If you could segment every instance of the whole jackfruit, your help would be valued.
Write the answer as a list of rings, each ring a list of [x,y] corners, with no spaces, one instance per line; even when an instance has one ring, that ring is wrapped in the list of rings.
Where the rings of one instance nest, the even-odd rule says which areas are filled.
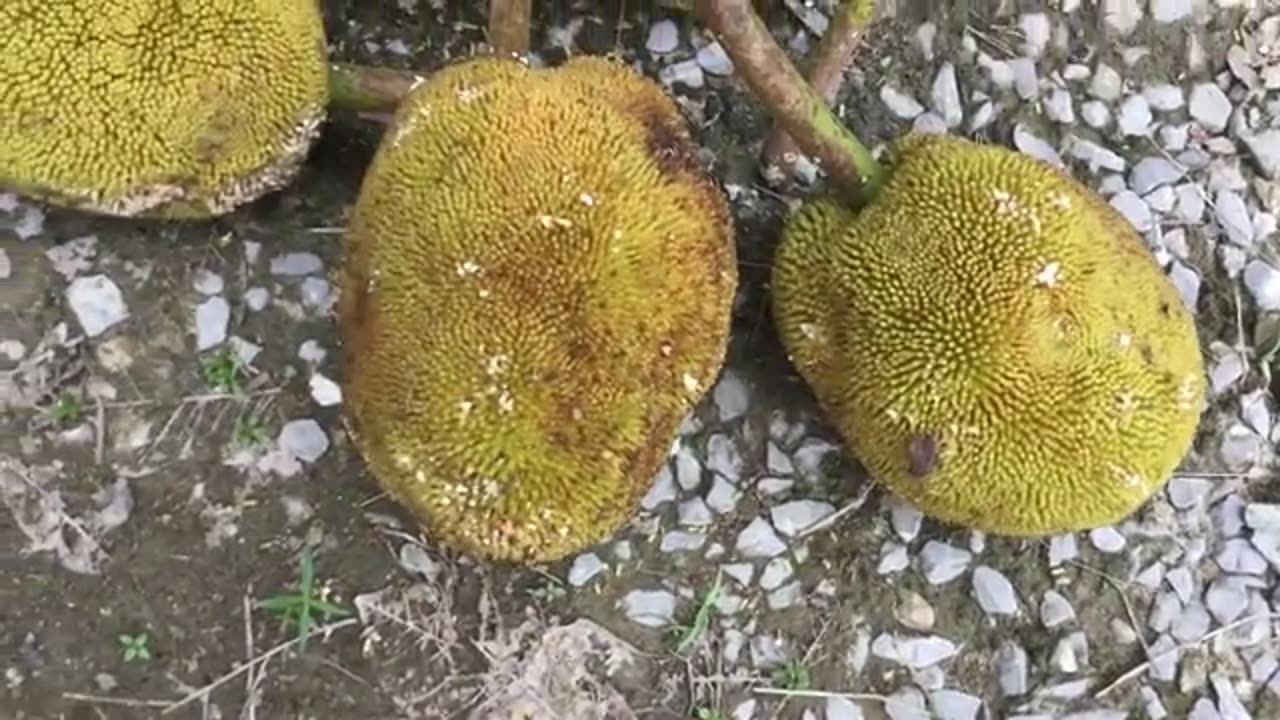
[[[326,46],[318,4],[312,0],[3,0],[0,13],[0,185],[56,205],[110,215],[181,218],[205,217],[225,213],[293,179],[323,121],[327,96]]]
[[[445,67],[418,86],[398,109],[372,161],[351,216],[339,278],[338,321],[343,343],[344,402],[348,429],[379,483],[447,545],[491,559],[530,562],[555,560],[612,534],[629,518],[666,458],[678,424],[716,378],[726,349],[737,276],[732,223],[723,194],[695,162],[690,134],[670,99],[647,78],[602,58],[581,57],[554,69],[534,69],[511,59],[478,58]]]
[[[937,519],[1004,535],[1042,535],[1107,525],[1132,513],[1167,479],[1188,449],[1198,423],[1205,384],[1197,330],[1179,295],[1126,219],[1069,175],[1011,150],[952,137],[908,135],[891,148],[887,180],[882,192],[858,213],[826,198],[811,202],[789,220],[772,275],[773,308],[780,337],[794,364],[849,447],[877,481]]]

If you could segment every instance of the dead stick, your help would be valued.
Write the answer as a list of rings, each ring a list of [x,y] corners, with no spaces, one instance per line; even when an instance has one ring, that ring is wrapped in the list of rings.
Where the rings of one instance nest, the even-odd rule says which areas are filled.
[[[847,0],[837,8],[831,22],[814,51],[808,75],[809,84],[823,99],[828,106],[834,105],[845,71],[859,45],[874,8],[874,0]],[[800,151],[795,142],[782,127],[775,126],[767,140],[762,153],[762,166],[766,180],[775,180],[770,185],[785,184],[794,176],[796,165],[800,158]]]
[[[423,76],[403,70],[336,63],[329,66],[329,107],[362,112],[392,112],[417,84],[424,80]]]
[[[810,87],[769,33],[747,0],[695,0],[698,17],[716,34],[752,93],[764,103],[774,118],[795,141],[800,150],[815,158],[844,198],[858,207],[876,195],[883,178],[883,170],[858,138],[838,120],[821,96]]]
[[[531,0],[490,0],[488,29],[490,42],[497,56],[525,56],[530,50]]]

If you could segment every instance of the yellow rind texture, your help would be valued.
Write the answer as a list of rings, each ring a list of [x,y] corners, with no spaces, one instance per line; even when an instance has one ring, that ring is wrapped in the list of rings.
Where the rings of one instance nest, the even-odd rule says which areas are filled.
[[[533,69],[515,60],[478,58],[447,66],[414,90],[398,110],[367,172],[349,226],[339,280],[338,322],[343,344],[344,403],[349,431],[377,481],[436,537],[456,549],[489,559],[517,562],[551,562],[611,535],[630,517],[666,459],[678,425],[718,376],[726,348],[737,279],[731,215],[720,189],[695,163],[690,135],[675,107],[659,87],[622,65],[584,56],[554,69]]]
[[[1129,516],[1168,479],[1190,446],[1202,408],[1205,386],[1201,352],[1192,316],[1131,225],[1110,206],[1062,171],[1015,152],[954,137],[909,135],[896,143],[884,191],[858,214],[824,198],[810,202],[790,219],[774,265],[772,288],[775,320],[788,355],[851,450],[877,481],[941,521],[1006,535],[1036,536],[1103,526]]]
[[[0,11],[0,186],[64,207],[115,216],[189,219],[221,215],[293,180],[323,121],[327,99],[327,68],[323,26],[318,4],[311,0],[3,0]]]

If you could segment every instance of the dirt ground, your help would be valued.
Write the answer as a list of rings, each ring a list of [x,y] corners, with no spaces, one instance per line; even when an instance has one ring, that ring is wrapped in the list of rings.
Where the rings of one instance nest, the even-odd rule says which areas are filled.
[[[577,589],[566,582],[573,561],[526,569],[479,562],[440,548],[380,492],[341,432],[340,406],[320,407],[310,398],[310,372],[340,377],[331,318],[301,300],[299,279],[270,275],[269,259],[302,250],[335,262],[344,221],[379,136],[378,122],[342,114],[333,119],[299,179],[290,188],[215,221],[172,224],[106,219],[46,208],[40,234],[18,239],[29,204],[0,214],[0,245],[20,272],[0,285],[0,335],[43,353],[43,410],[0,410],[0,456],[50,503],[55,489],[68,521],[52,532],[68,550],[27,552],[30,535],[0,512],[0,717],[16,720],[162,718],[461,718],[493,707],[523,679],[567,700],[555,709],[528,703],[526,717],[724,718],[755,698],[755,717],[822,717],[823,696],[761,694],[759,688],[798,685],[749,663],[725,667],[726,629],[750,639],[778,637],[807,674],[805,688],[887,696],[909,678],[900,668],[860,672],[850,658],[893,619],[906,592],[928,596],[937,620],[930,631],[963,643],[963,653],[947,669],[948,684],[982,697],[992,718],[1008,717],[1019,703],[1001,697],[992,660],[1005,640],[1015,637],[1034,659],[1049,655],[1055,638],[1032,620],[992,623],[965,592],[938,591],[917,575],[886,578],[877,572],[881,547],[892,534],[881,491],[870,486],[854,461],[830,454],[803,494],[850,510],[834,526],[810,539],[797,566],[806,602],[733,620],[713,612],[704,639],[680,653],[669,629],[638,625],[619,606],[634,588],[668,588],[678,597],[677,624],[694,624],[700,598],[717,577],[717,561],[660,550],[659,539],[675,521],[675,506],[638,514],[634,523],[596,551],[609,565],[603,578]],[[789,202],[760,183],[755,160],[769,121],[736,80],[708,76],[706,87],[680,90],[706,158],[726,187],[755,188],[735,205],[742,287],[728,367],[751,387],[750,406],[732,425],[746,476],[765,475],[766,446],[780,418],[806,436],[837,442],[779,348],[766,316],[766,272]],[[1037,8],[1037,3],[957,2],[940,14],[931,2],[902,2],[869,36],[840,98],[844,120],[870,145],[904,130],[875,95],[885,76],[925,97],[937,66],[911,50],[914,32],[925,18],[938,23],[937,55],[947,57],[966,28],[981,28],[993,46],[1011,41],[1013,12]],[[327,26],[336,59],[427,71],[476,51],[483,39],[484,14],[470,4],[325,0]],[[1081,627],[1091,639],[1091,676],[1109,682],[1143,661],[1141,646],[1106,642],[1113,620],[1143,610],[1151,599],[1114,581],[1131,573],[1124,558],[1085,548],[1067,580]],[[660,15],[634,3],[540,3],[533,46],[556,60],[554,29],[576,26],[574,53],[621,52],[655,75],[659,64],[643,49],[649,26]],[[84,261],[128,286],[129,321],[101,338],[84,339],[64,299],[65,280],[45,251],[87,236],[97,238]],[[262,348],[236,393],[221,392],[207,370],[218,352],[195,353],[191,331],[196,279],[209,272],[223,277],[232,305],[231,334]],[[349,614],[315,621],[329,628],[299,648],[296,628],[255,602],[294,590],[306,547],[322,597]],[[1050,568],[1042,543],[989,538],[984,551],[1027,599],[1064,585],[1064,568]],[[319,460],[284,478],[258,466],[287,421],[316,419],[332,443]],[[1096,9],[1073,14],[1069,61],[1091,62],[1117,53]],[[1128,73],[1157,75],[1185,62],[1185,43],[1175,30],[1143,29],[1151,54]],[[710,527],[708,541],[732,548],[736,534],[775,501],[750,491]],[[1013,107],[972,137],[1009,145],[1015,122],[1043,123],[1032,110]],[[704,452],[724,427],[709,396],[685,442]],[[920,537],[970,546],[971,533],[926,521]],[[1205,30],[1209,57],[1224,55],[1231,15]],[[782,38],[797,32],[796,17],[777,2],[769,17]],[[1193,698],[1172,688],[1163,696],[1171,717],[1185,717]],[[255,285],[271,289],[275,301],[260,312],[240,300]],[[1114,707],[1138,708],[1136,682],[1110,696]],[[882,701],[861,703],[867,717],[885,717]],[[300,347],[327,349],[322,359],[300,357]],[[695,22],[675,14],[686,42]],[[96,565],[97,573],[71,572],[76,560]],[[83,525],[108,528],[88,542]],[[1274,694],[1254,710],[1277,712]],[[960,64],[962,85],[977,68]],[[1034,661],[1032,683],[1048,681]],[[398,39],[408,54],[386,49]]]

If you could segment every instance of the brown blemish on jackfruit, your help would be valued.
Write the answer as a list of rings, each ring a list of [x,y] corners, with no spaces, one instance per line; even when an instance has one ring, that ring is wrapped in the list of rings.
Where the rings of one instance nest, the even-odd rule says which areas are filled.
[[[726,346],[736,281],[731,219],[723,196],[710,177],[679,158],[691,158],[691,140],[676,109],[659,87],[626,68],[597,58],[576,58],[556,70],[532,69],[514,61],[481,57],[444,68],[418,87],[400,108],[368,172],[349,226],[337,311],[343,341],[345,408],[354,439],[381,485],[418,517],[431,533],[452,546],[492,559],[550,561],[606,538],[629,518],[666,458],[674,431],[702,392],[686,389],[685,377],[705,389],[717,376]],[[655,127],[670,153],[654,155]]]
[[[112,215],[187,218],[223,214],[287,183],[295,176],[322,122],[327,95],[326,51],[319,9],[312,0],[135,0],[127,3],[116,0],[6,0],[0,3],[0,170],[0,185],[53,204]]]
[[[1136,509],[1169,477],[1191,442],[1204,394],[1203,367],[1193,319],[1131,225],[1096,195],[1063,173],[1012,151],[945,136],[907,136],[892,149],[893,166],[881,195],[857,216],[830,199],[813,200],[790,220],[776,259],[773,282],[775,318],[788,353],[853,451],[879,481],[936,518],[998,533],[1036,536],[1115,523]],[[938,434],[940,463],[925,479],[914,477],[911,438]],[[1052,287],[1034,282],[1049,261],[1058,263]],[[1131,413],[1117,414],[1117,394],[1130,398]]]

